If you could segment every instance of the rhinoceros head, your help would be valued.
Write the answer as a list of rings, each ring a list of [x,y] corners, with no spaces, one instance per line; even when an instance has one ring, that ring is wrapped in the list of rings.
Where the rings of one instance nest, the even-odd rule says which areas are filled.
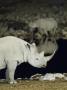
[[[47,63],[50,59],[51,61],[51,59],[54,55],[56,51],[56,49],[51,55],[47,56],[44,56],[44,51],[43,51],[39,53],[38,53],[36,49],[37,49],[35,46],[35,44],[33,44],[34,48],[32,50],[31,57],[28,62],[30,63],[28,64],[32,64],[31,65],[38,68],[45,67],[47,66]]]

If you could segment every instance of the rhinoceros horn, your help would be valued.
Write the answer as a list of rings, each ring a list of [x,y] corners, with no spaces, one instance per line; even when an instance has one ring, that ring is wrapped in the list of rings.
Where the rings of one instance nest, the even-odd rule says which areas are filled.
[[[44,56],[44,58],[46,61],[47,62],[51,60],[55,54],[57,50],[56,48],[52,54],[48,56]]]

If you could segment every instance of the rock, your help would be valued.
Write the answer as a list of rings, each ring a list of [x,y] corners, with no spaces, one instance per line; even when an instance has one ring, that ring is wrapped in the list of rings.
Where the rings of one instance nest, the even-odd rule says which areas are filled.
[[[45,75],[40,77],[39,80],[45,80],[54,81],[58,78],[59,79],[65,78],[64,74],[58,73],[46,73]]]
[[[39,78],[43,75],[38,73],[33,75],[30,77],[30,80],[39,80]]]

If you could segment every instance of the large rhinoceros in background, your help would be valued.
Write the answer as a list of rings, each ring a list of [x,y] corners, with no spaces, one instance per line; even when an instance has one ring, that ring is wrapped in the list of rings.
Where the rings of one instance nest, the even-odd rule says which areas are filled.
[[[48,61],[54,56],[56,50],[55,49],[54,53],[49,56],[44,57],[46,56],[44,56],[44,52],[38,53],[37,48],[35,44],[36,43],[30,44],[27,42],[23,40],[16,37],[10,36],[5,36],[7,37],[0,38],[0,69],[2,69],[6,67],[7,67],[6,73],[6,77],[9,81],[10,79],[10,84],[16,83],[16,81],[14,79],[14,75],[17,65],[19,65],[24,62],[28,62],[30,64],[35,67],[42,68],[40,67],[45,67],[46,66]]]
[[[35,42],[37,46],[39,51],[41,51],[43,48],[44,52],[48,53],[50,53],[48,52],[53,53],[55,49],[57,46],[56,40],[57,36],[57,33],[58,29],[57,31],[58,25],[57,21],[53,18],[40,18],[38,19],[33,21],[29,23],[30,28],[33,33],[32,35],[33,37],[32,38],[34,42]]]
[[[57,21],[53,18],[40,18],[36,20],[34,20],[34,21],[29,23],[29,25],[32,31],[34,31],[35,28],[38,28],[40,33],[43,34],[45,33],[46,35],[48,32],[48,31],[53,33],[54,35],[58,26]]]

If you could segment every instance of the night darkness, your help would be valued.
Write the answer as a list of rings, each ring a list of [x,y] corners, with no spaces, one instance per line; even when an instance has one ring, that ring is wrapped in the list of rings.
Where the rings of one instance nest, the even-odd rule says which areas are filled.
[[[62,5],[63,5],[67,3],[67,1],[65,0],[0,0],[0,6],[4,6],[8,7],[6,6],[16,5],[18,3],[22,3],[26,2],[27,3],[31,3],[36,2],[38,5],[38,2],[47,4],[52,5],[59,5],[57,6]]]
[[[50,72],[54,73],[53,72],[63,73],[67,72],[67,59],[66,61],[67,57],[67,40],[61,39],[60,38],[57,42],[58,44],[58,48],[59,46],[58,50],[54,56],[50,62],[49,60],[47,67],[45,68],[36,68],[32,66],[27,63],[24,63],[17,67],[15,74],[15,78],[19,77],[22,78],[28,77],[28,78],[32,75],[37,73],[44,74]],[[15,3],[28,2],[26,3],[34,1],[39,1],[37,0],[0,0],[0,7],[5,6],[6,7],[7,6],[14,5],[17,4]],[[66,4],[67,2],[66,0],[39,0],[40,2],[44,2],[49,4],[52,5],[63,6],[65,2]],[[5,73],[6,69],[2,69],[4,70],[0,70],[0,78],[5,78]]]

